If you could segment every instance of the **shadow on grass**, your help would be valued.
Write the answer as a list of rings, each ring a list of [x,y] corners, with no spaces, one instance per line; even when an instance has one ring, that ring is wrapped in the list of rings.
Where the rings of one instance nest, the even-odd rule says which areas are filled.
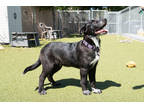
[[[62,88],[66,87],[67,86],[72,86],[81,87],[80,82],[80,80],[71,78],[69,79],[65,79],[59,80],[55,83],[60,83],[60,85],[56,86],[51,86],[51,84],[50,83],[44,84],[45,88],[45,90],[51,89]],[[107,80],[103,82],[96,82],[96,87],[102,90],[106,89],[113,86],[114,87],[119,87],[122,85],[113,81]],[[90,89],[90,85],[88,85],[89,90]],[[36,91],[38,88],[37,86]]]
[[[144,85],[137,85],[139,86],[134,86],[133,89],[135,90],[144,88]]]

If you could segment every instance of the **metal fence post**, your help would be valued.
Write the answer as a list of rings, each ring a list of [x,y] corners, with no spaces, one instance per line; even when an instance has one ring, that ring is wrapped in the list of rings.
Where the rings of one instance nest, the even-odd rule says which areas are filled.
[[[130,27],[131,23],[130,24],[131,16],[131,7],[129,7],[129,20],[128,18],[129,22],[128,20],[129,26],[128,25],[129,29],[128,27],[128,33],[130,33],[131,29]]]
[[[93,9],[91,7],[90,12],[90,20],[93,20]]]
[[[141,24],[140,22],[141,26],[140,24],[140,29],[143,29],[143,23],[142,18],[143,20],[143,14],[139,15],[141,16],[141,21],[140,19]]]
[[[88,17],[90,21],[91,17],[91,11],[90,10],[88,11],[89,15],[88,13],[89,17]]]
[[[119,11],[117,15],[118,15],[118,34],[122,33],[121,32],[121,25],[120,20],[121,22],[121,15]]]
[[[141,20],[142,25],[142,29],[144,29],[143,22],[144,17],[143,19],[144,14],[143,13]]]

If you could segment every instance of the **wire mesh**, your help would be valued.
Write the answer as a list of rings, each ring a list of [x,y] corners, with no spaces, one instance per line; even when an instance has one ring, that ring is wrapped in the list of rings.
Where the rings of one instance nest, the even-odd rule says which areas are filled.
[[[108,22],[107,20],[108,23],[106,27],[108,29],[109,33],[120,34],[128,33],[137,34],[140,29],[144,29],[144,14],[142,15],[139,14],[140,8],[141,7],[135,6],[130,6],[132,7],[128,7],[120,11],[116,12],[111,12],[104,10],[80,10],[62,11],[60,13],[60,19],[61,25],[60,25],[62,30],[63,30],[64,35],[73,34],[79,33],[80,28],[89,20],[94,19],[100,19],[107,18]]]
[[[143,24],[144,26],[144,15],[140,15],[139,13],[140,9],[140,7],[136,6],[133,6],[129,7],[119,12],[121,13],[119,13],[121,18],[119,25],[119,29],[121,29],[120,33],[122,34],[124,33],[137,34],[140,29],[144,29]]]

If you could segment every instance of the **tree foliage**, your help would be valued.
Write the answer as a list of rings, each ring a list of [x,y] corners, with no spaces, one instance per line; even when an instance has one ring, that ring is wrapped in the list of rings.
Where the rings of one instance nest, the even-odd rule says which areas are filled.
[[[127,7],[128,6],[39,6],[39,10],[41,11],[42,10],[50,10],[54,9],[59,10],[92,10],[90,9],[95,10],[104,10],[115,11],[119,11]]]

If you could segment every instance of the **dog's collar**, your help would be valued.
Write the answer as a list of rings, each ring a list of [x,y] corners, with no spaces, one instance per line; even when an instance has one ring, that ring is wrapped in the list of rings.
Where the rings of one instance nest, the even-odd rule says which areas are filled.
[[[95,46],[88,43],[87,41],[83,40],[82,42],[84,46],[85,46],[90,49],[96,50],[96,47]]]

